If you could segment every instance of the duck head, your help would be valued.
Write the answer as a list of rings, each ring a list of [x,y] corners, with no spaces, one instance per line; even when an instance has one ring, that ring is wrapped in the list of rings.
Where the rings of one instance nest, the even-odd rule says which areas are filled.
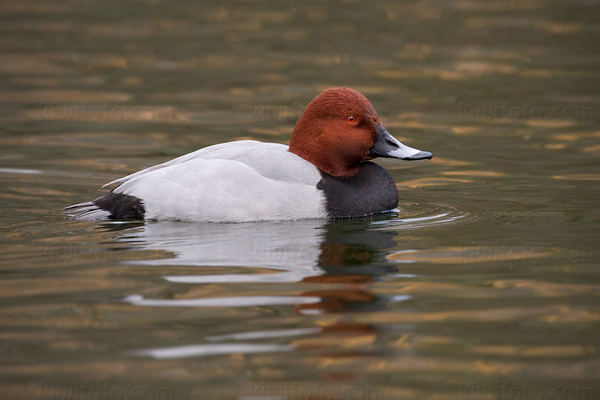
[[[289,144],[289,151],[307,160],[324,172],[333,176],[348,176],[357,172],[363,162],[378,157],[395,158],[405,160],[432,159],[431,152],[421,151],[404,145],[390,134],[381,121],[377,113],[366,97],[354,90],[347,88],[330,88],[321,93],[309,103],[296,125]]]

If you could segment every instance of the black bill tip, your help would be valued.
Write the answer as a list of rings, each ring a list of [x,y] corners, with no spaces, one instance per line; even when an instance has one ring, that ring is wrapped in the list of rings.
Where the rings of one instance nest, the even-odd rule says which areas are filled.
[[[403,159],[406,160],[411,160],[409,161],[416,160],[432,159],[434,155],[430,152],[424,151],[419,151],[419,152],[409,157]]]

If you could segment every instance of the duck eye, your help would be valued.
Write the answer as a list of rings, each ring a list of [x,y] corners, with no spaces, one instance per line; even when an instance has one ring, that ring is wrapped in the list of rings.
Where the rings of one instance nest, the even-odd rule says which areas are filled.
[[[352,123],[356,122],[356,118],[353,116],[348,116],[347,119],[348,122]]]

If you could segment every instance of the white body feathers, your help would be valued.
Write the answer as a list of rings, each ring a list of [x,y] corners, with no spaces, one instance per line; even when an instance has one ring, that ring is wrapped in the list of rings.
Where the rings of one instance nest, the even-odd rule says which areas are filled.
[[[239,222],[265,220],[285,220],[327,217],[324,194],[315,186],[322,179],[318,169],[309,162],[288,151],[286,145],[245,140],[211,146],[113,181],[106,185],[121,183],[113,192],[129,195],[140,199],[145,209],[145,218],[151,220],[175,220],[190,221]]]

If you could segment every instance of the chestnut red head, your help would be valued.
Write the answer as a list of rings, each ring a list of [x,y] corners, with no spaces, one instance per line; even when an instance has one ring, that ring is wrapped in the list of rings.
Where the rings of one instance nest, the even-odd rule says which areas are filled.
[[[431,158],[431,153],[421,151],[405,146],[387,132],[377,113],[366,97],[354,90],[347,88],[332,88],[324,91],[311,101],[298,121],[293,132],[289,147],[289,151],[309,161],[319,169],[333,176],[347,176],[357,171],[362,162],[378,157],[387,157],[411,160]]]

